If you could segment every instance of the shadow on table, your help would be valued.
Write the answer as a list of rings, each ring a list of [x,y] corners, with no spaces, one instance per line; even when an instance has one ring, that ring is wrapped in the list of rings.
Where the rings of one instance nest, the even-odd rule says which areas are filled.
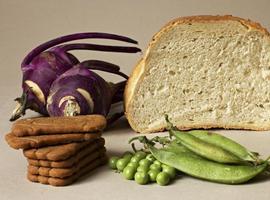
[[[101,166],[100,166],[85,174],[80,177],[74,184],[81,184],[85,182],[91,182],[96,180],[98,175],[100,174],[98,173],[101,173],[107,170],[108,167],[106,163],[105,165]]]
[[[202,184],[207,184],[207,183],[220,185],[235,186],[240,186],[238,187],[246,186],[250,185],[263,183],[269,181],[270,181],[270,175],[268,174],[261,174],[259,175],[246,183],[234,185],[226,184],[211,182],[205,180],[199,179],[197,179],[193,177],[196,181],[202,182]],[[108,171],[113,172],[110,170],[106,164],[105,165],[97,168],[92,171],[91,172],[84,175],[78,180],[77,180],[75,184],[79,184],[81,183],[94,181],[96,180],[99,173],[104,173],[102,172]],[[173,184],[177,184],[177,182],[181,181],[187,181],[184,179],[193,178],[189,176],[183,173],[179,172],[178,176],[174,179],[171,181],[170,185]],[[113,153],[115,156],[116,152],[115,152],[110,152]]]
[[[247,184],[257,184],[265,182],[270,181],[270,174],[267,172],[263,173],[258,175],[254,178],[247,182]]]
[[[124,134],[126,132],[122,130],[130,131],[131,129],[131,128],[126,118],[124,116],[120,118],[120,119],[115,122],[110,126],[105,129],[104,134],[109,134],[107,135],[114,134],[116,133],[114,132],[120,132]]]

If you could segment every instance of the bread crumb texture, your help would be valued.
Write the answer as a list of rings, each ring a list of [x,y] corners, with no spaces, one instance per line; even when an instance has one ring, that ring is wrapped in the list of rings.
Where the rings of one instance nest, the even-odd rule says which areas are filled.
[[[242,21],[226,19],[227,20],[193,20],[180,23],[174,23],[155,36],[144,58],[144,70],[133,89],[127,111],[128,119],[132,127],[139,132],[152,132],[164,129],[167,126],[163,115],[168,114],[173,123],[181,129],[204,128],[213,128],[211,127],[246,129],[263,130],[270,129],[270,37],[264,30],[244,23]]]

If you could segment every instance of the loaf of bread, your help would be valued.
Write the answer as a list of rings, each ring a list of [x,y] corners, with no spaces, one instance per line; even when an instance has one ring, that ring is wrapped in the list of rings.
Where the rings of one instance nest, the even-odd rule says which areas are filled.
[[[165,114],[168,114],[169,118],[178,128],[183,130],[192,129],[202,129],[215,128],[263,130],[270,130],[270,34],[260,24],[240,18],[231,16],[193,16],[180,18],[170,22],[153,37],[143,57],[133,71],[128,81],[125,91],[125,114],[131,126],[135,131],[143,133],[162,131],[166,128]]]

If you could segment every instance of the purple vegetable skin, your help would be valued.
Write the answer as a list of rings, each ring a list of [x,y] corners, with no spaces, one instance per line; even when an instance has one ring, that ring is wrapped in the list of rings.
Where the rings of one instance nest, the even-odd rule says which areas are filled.
[[[50,116],[70,116],[88,114],[99,114],[107,116],[111,106],[113,97],[118,89],[118,84],[107,83],[106,81],[97,74],[80,64],[67,71],[55,80],[51,87],[50,94],[48,98],[47,107],[48,112]]]
[[[123,36],[105,33],[94,33],[79,33],[68,35],[54,39],[40,45],[31,51],[24,59],[21,65],[23,76],[22,89],[23,87],[23,93],[21,97],[14,100],[18,102],[18,104],[14,111],[10,120],[13,121],[25,114],[25,110],[30,109],[44,115],[48,115],[47,108],[46,110],[47,99],[52,82],[58,77],[66,71],[70,69],[79,62],[77,58],[68,52],[69,51],[78,49],[81,50],[88,50],[107,51],[116,52],[135,53],[141,51],[136,47],[114,46],[98,45],[81,43],[75,44],[64,44],[56,47],[56,45],[75,40],[92,38],[111,39],[136,44],[138,43],[134,40]]]
[[[40,53],[37,57],[34,57],[30,64],[22,68],[23,74],[23,81],[22,85],[23,89],[23,94],[21,98],[14,99],[19,103],[15,109],[11,118],[11,121],[15,120],[25,113],[25,110],[29,108],[39,113],[44,115],[48,115],[46,108],[46,103],[50,88],[51,84],[56,78],[74,65],[78,63],[75,57],[67,54],[67,58],[70,58],[70,61],[68,62],[57,54],[53,52],[48,51]]]

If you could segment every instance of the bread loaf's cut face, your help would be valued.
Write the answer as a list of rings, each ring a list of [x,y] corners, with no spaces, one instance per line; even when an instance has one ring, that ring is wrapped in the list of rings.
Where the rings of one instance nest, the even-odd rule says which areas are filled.
[[[132,89],[131,97],[126,108],[129,122],[134,129],[139,132],[152,132],[162,130],[166,127],[164,115],[168,114],[172,122],[180,129],[207,128],[217,127],[226,128],[265,130],[270,129],[270,37],[262,31],[236,20],[210,20],[208,21],[196,21],[174,24],[155,37],[146,54],[143,61],[138,67],[141,73],[136,84]]]

